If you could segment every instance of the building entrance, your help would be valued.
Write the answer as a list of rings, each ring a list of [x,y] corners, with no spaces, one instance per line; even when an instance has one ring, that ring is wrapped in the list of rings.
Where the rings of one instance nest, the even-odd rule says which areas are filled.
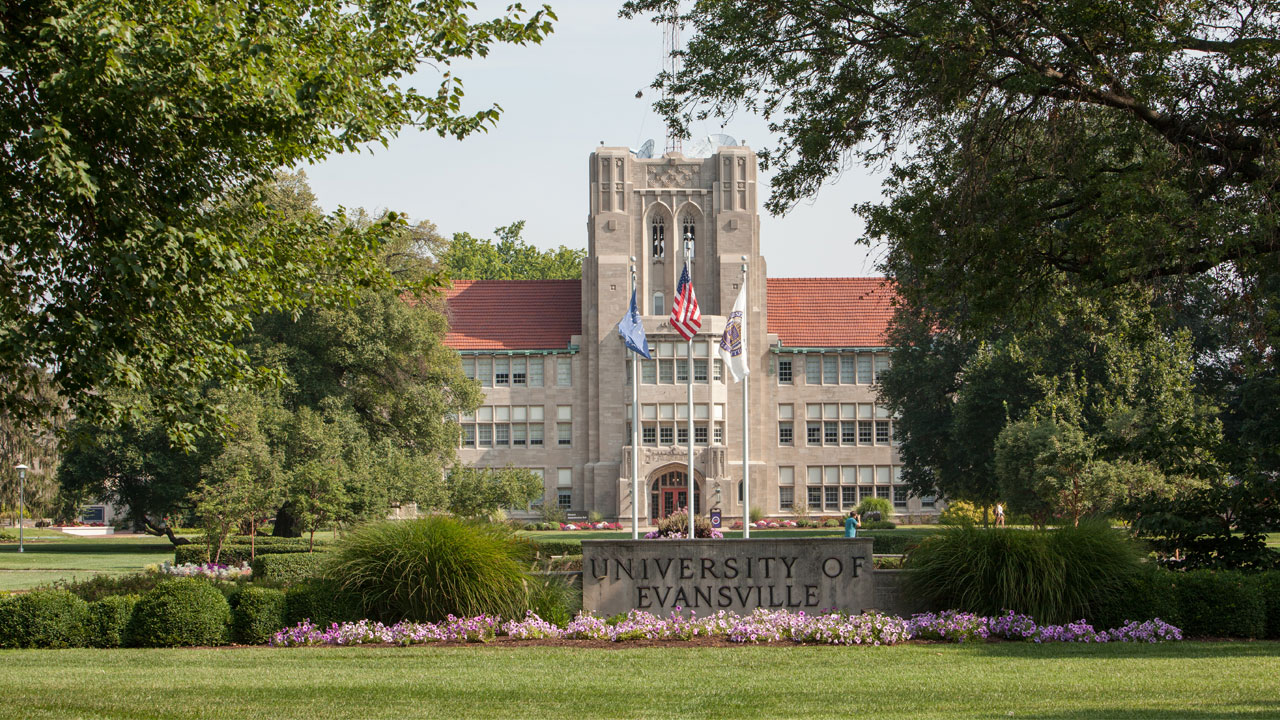
[[[664,470],[657,473],[651,485],[651,499],[650,517],[655,520],[664,518],[673,513],[686,508],[688,504],[688,476],[685,470]],[[695,475],[694,514],[702,512],[701,491],[700,484]]]

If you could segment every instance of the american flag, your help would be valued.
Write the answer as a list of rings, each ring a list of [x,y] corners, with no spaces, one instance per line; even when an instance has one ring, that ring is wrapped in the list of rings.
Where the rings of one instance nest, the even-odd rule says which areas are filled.
[[[672,308],[670,323],[684,339],[691,340],[701,327],[701,318],[700,311],[692,283],[690,279],[689,267],[686,262],[681,274]]]

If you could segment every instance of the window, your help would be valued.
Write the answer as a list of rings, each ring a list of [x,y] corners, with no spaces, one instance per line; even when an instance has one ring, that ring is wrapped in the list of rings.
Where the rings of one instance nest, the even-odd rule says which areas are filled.
[[[716,423],[713,429],[713,442],[717,445],[724,445],[724,429],[722,424]]]
[[[791,421],[780,421],[778,428],[778,443],[782,446],[789,446],[793,444],[793,425]]]
[[[572,443],[572,423],[558,423],[557,426],[558,446],[570,446]]]
[[[557,492],[557,504],[560,509],[567,510],[571,509],[571,491],[561,490]]]
[[[807,490],[807,497],[808,507],[815,510],[821,507],[822,499],[822,487],[809,487]]]
[[[855,355],[847,354],[840,357],[841,364],[840,377],[841,384],[856,384]]]
[[[674,375],[673,362],[672,360],[660,360],[658,365],[659,371],[659,382],[663,384],[672,384]]]
[[[641,382],[644,384],[656,384],[656,361],[651,360],[647,361],[641,361]]]
[[[464,424],[462,427],[462,445],[465,447],[474,447],[476,442],[476,426],[473,424]]]
[[[839,356],[833,355],[825,355],[822,357],[823,363],[823,381],[827,384],[838,384],[839,380],[837,369]]]
[[[779,487],[779,505],[781,509],[792,509],[794,505],[794,487]]]
[[[841,435],[841,444],[852,445],[856,444],[856,422],[850,421],[843,421],[840,423]]]
[[[488,448],[493,446],[493,426],[489,424],[482,424],[477,426],[479,443],[479,447],[484,448]]]
[[[463,358],[461,362],[465,377],[475,380],[476,376],[476,368],[475,366],[476,362],[474,358]]]
[[[572,468],[559,468],[557,478],[557,486],[563,488],[572,487]]]
[[[652,314],[660,316],[665,314],[664,303],[664,294],[660,292],[656,292],[653,294],[652,305]]]
[[[839,434],[839,422],[824,422],[824,443],[828,445],[834,445],[838,444]]]
[[[572,371],[571,368],[571,358],[563,358],[557,358],[557,385],[563,387],[571,386]]]
[[[822,422],[807,422],[807,430],[806,443],[809,445],[821,445],[822,437]]]
[[[652,426],[642,426],[642,443],[647,446],[653,446],[657,444],[657,429]]]
[[[936,496],[930,495],[920,496],[920,503],[922,508],[934,508],[936,503]]]
[[[527,385],[526,362],[526,358],[513,358],[511,361],[511,378],[513,387],[516,385],[523,386]]]
[[[492,386],[492,358],[482,357],[476,359],[476,370],[478,378],[482,387],[487,387]]]
[[[781,384],[793,384],[792,367],[792,359],[788,358],[779,358],[778,363],[778,382]]]
[[[875,423],[875,440],[876,444],[889,444],[891,436],[890,431],[890,422],[887,420],[877,420]]]
[[[510,424],[499,424],[494,426],[495,436],[495,445],[504,447],[510,444]]]
[[[853,486],[844,486],[840,488],[842,497],[842,501],[845,508],[850,509],[857,504],[857,488]]]
[[[543,446],[544,440],[544,427],[540,424],[529,426],[529,445],[532,447],[539,447]]]
[[[806,357],[806,383],[810,385],[816,385],[821,384],[821,361],[820,357],[814,356]]]
[[[707,445],[708,441],[708,429],[706,425],[697,425],[694,429],[694,439],[696,445]]]
[[[535,357],[528,360],[528,385],[531,387],[542,387],[544,379],[544,360],[540,357]]]
[[[779,485],[794,485],[794,467],[784,466],[779,468]]]
[[[889,356],[885,354],[880,354],[875,356],[875,363],[876,381],[880,381],[880,375],[889,369]]]
[[[723,361],[719,359],[715,359],[713,362],[713,382],[721,382],[723,379]]]
[[[677,428],[677,444],[687,446],[689,442],[688,429],[684,424]]]
[[[690,241],[690,258],[693,258],[693,246],[696,241],[696,225],[693,217],[689,215],[685,215],[682,220],[682,239]]]
[[[494,380],[495,386],[505,386],[510,384],[510,359],[506,357],[499,357],[494,360],[495,375]]]
[[[857,380],[859,384],[872,384],[872,356],[868,354],[859,354],[857,357]]]
[[[896,508],[907,508],[907,488],[903,487],[895,487],[893,490],[893,503]]]
[[[675,362],[676,374],[676,383],[684,384],[688,382],[688,375],[689,369],[687,360],[682,359]]]
[[[708,379],[707,375],[708,368],[706,359],[696,359],[694,362],[694,382],[699,383],[707,383]]]
[[[824,510],[839,510],[840,491],[839,487],[828,486],[824,488]]]
[[[659,441],[661,445],[672,445],[674,442],[674,427],[667,425],[665,425],[659,428]]]
[[[557,421],[568,421],[572,420],[572,406],[568,405],[557,405]]]
[[[883,487],[876,487],[876,497],[884,498],[889,500],[891,492],[891,488],[881,486]]]
[[[872,427],[873,423],[870,421],[858,421],[858,441],[860,445],[872,445]]]
[[[665,257],[665,223],[664,218],[655,214],[651,221],[651,247],[652,257],[656,259],[661,259]]]
[[[512,426],[512,446],[522,447],[527,444],[527,425],[517,424]]]

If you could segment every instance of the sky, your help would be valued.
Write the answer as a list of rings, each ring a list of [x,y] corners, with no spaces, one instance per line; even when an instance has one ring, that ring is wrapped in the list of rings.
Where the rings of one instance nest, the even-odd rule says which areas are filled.
[[[470,111],[498,103],[504,111],[495,128],[460,141],[440,138],[434,133],[407,129],[386,147],[377,145],[303,168],[322,207],[331,211],[338,207],[393,210],[407,214],[412,221],[429,220],[446,236],[463,231],[490,238],[494,228],[525,219],[524,240],[539,247],[586,247],[589,154],[601,144],[636,148],[651,137],[661,152],[666,131],[651,105],[657,94],[649,86],[663,64],[663,32],[647,19],[625,20],[618,17],[619,0],[550,0],[558,19],[554,33],[541,45],[499,48],[488,57],[455,65],[452,71],[463,80]],[[880,198],[880,178],[857,166],[782,217],[773,217],[761,207],[761,247],[771,277],[825,277],[874,275],[883,250],[856,244],[864,225],[850,210],[855,204]],[[724,132],[758,150],[774,143],[763,119],[742,114],[730,119],[722,129],[717,121],[690,130],[696,135]],[[410,82],[424,92],[433,91],[439,80],[434,71],[423,71]],[[507,3],[481,2],[481,12],[498,13]]]

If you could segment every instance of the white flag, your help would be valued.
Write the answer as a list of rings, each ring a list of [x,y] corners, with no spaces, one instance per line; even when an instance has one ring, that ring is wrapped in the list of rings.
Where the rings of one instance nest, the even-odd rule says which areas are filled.
[[[746,349],[747,332],[745,312],[746,296],[746,284],[744,283],[728,319],[725,330],[720,343],[718,353],[736,382],[741,381],[749,372]]]

